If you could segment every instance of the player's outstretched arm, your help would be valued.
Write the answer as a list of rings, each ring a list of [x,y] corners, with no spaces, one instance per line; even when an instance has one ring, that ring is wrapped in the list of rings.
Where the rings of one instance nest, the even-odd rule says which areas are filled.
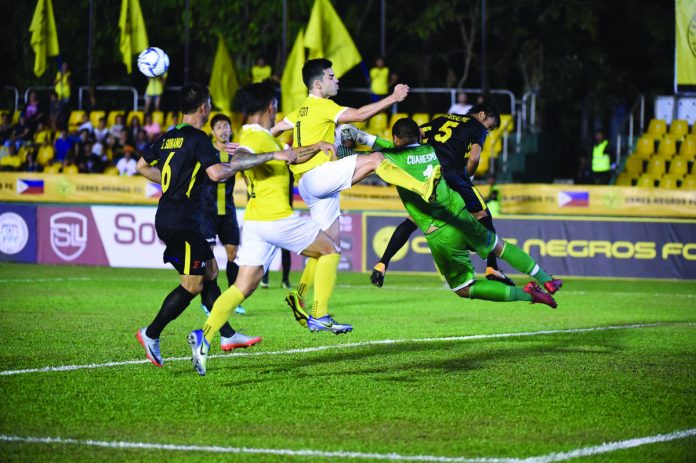
[[[409,93],[409,86],[404,84],[397,84],[392,94],[379,101],[357,108],[348,108],[340,115],[337,122],[340,123],[361,122],[366,120],[396,103],[403,101]]]
[[[228,163],[221,163],[213,165],[207,168],[206,172],[211,179],[216,182],[222,182],[232,177],[238,172],[250,169],[257,166],[272,160],[281,160],[290,163],[294,162],[297,156],[292,149],[282,151],[263,153],[251,153],[246,150],[238,148],[238,144],[234,143],[227,143],[225,150],[233,156]]]
[[[136,167],[137,170],[142,176],[155,183],[161,183],[161,171],[155,167],[149,165],[142,156],[137,162]]]
[[[300,164],[306,162],[315,156],[318,152],[324,152],[328,154],[333,158],[335,157],[335,148],[332,144],[325,142],[319,142],[312,145],[302,147],[298,147],[293,149],[297,156],[294,164]]]
[[[289,122],[287,120],[283,119],[274,125],[271,129],[271,134],[275,137],[284,132],[293,128],[293,125]]]

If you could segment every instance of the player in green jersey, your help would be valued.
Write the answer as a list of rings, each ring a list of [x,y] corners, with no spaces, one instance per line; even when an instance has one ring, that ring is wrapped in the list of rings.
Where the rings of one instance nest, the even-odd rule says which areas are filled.
[[[397,187],[398,193],[409,215],[425,236],[437,267],[453,291],[461,297],[501,302],[522,301],[545,304],[553,308],[558,305],[551,295],[543,291],[539,284],[549,287],[560,288],[562,281],[551,277],[526,253],[518,247],[503,240],[480,224],[467,210],[463,198],[443,181],[437,187],[437,198],[433,203],[427,203],[409,191]],[[426,178],[439,162],[432,147],[420,144],[420,129],[412,119],[400,119],[393,127],[393,144],[380,138],[375,146],[380,148],[385,157],[418,179]],[[527,283],[523,288],[509,286],[497,281],[475,279],[473,266],[469,254],[471,250],[485,258],[491,251],[518,271],[529,275],[537,281]],[[391,145],[395,148],[385,148]]]

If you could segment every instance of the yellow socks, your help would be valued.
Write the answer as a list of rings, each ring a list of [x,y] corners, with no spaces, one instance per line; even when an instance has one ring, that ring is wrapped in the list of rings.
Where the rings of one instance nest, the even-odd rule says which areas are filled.
[[[388,159],[385,159],[377,168],[375,172],[380,178],[389,183],[409,190],[415,192],[421,196],[425,195],[428,189],[428,182],[419,181]]]
[[[338,265],[340,261],[340,254],[335,253],[322,256],[317,259],[315,279],[315,295],[312,310],[312,317],[316,318],[320,318],[328,314],[328,302],[334,290],[337,274]]]
[[[213,338],[220,329],[229,319],[234,309],[242,303],[245,297],[241,291],[234,285],[231,286],[220,295],[215,302],[208,318],[203,328],[204,335],[208,343],[212,343]]]
[[[297,292],[301,298],[305,298],[309,289],[311,288],[315,278],[315,272],[317,264],[317,258],[309,258],[306,264],[298,285]]]

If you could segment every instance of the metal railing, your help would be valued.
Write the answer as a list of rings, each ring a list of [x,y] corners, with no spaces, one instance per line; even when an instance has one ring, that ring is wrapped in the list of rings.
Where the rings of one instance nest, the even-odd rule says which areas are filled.
[[[133,97],[133,107],[132,111],[137,111],[138,107],[138,101],[139,95],[137,90],[135,87],[127,86],[94,86],[95,91],[106,92],[128,92],[132,93]],[[81,86],[78,90],[78,107],[81,111],[83,107],[83,95],[85,91],[89,91],[89,86]]]
[[[54,90],[54,86],[30,86],[25,90],[24,95],[24,100],[25,104],[28,103],[29,99],[29,95],[31,91],[52,91]]]
[[[9,86],[5,86],[3,90],[7,92],[12,92],[14,95],[14,105],[13,110],[15,111],[20,108],[19,107],[19,90],[15,87]]]
[[[627,116],[621,121],[616,136],[615,149],[615,162],[617,166],[620,165],[623,151],[625,146],[627,154],[631,153],[633,148],[635,136],[635,119],[638,118],[639,129],[638,134],[643,133],[645,125],[645,96],[641,94],[636,100],[632,106]]]

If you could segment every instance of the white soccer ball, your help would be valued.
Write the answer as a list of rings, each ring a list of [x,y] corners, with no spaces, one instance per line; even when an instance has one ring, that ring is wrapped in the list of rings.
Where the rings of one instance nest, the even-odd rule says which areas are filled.
[[[140,72],[149,78],[157,77],[167,72],[169,65],[169,57],[162,49],[155,47],[150,47],[140,53],[137,61]]]

